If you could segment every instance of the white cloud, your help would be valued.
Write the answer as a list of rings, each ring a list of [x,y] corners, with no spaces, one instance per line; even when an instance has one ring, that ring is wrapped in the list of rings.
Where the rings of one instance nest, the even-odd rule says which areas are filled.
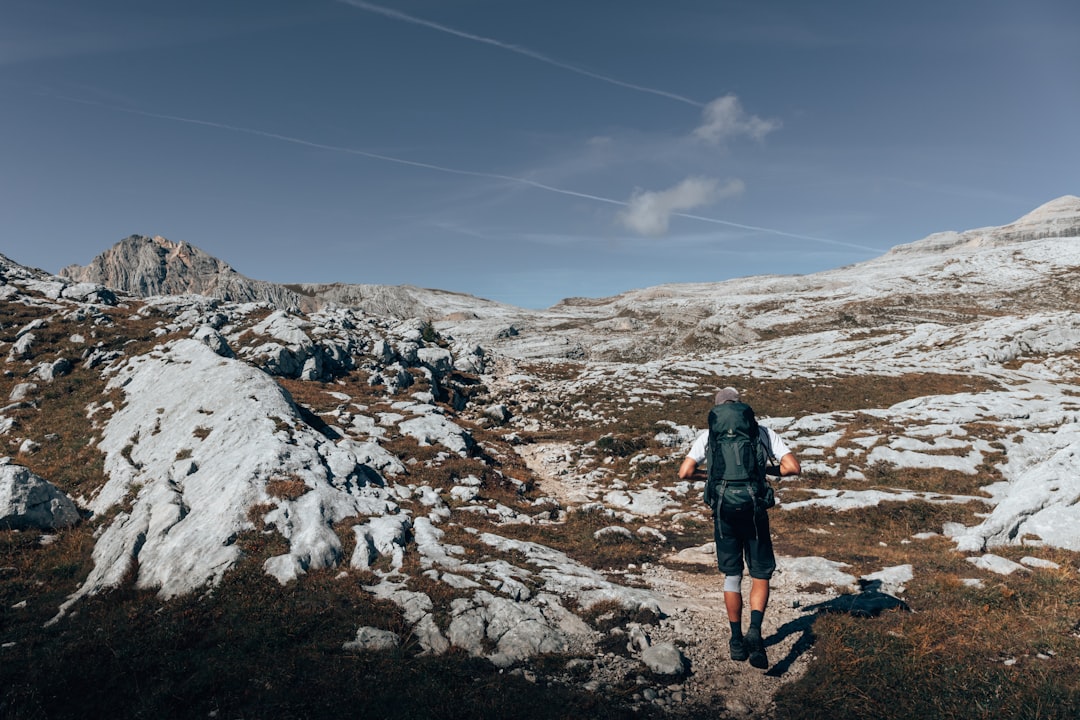
[[[781,127],[780,120],[766,120],[754,115],[747,115],[736,95],[726,95],[707,104],[703,110],[703,123],[692,132],[695,137],[713,145],[718,145],[738,136],[748,136],[759,141],[769,133]]]
[[[721,188],[713,178],[689,177],[668,190],[654,191],[636,190],[626,204],[626,208],[618,213],[617,219],[626,228],[642,235],[655,236],[663,235],[667,231],[671,214],[710,204],[719,199],[741,193],[744,188],[744,183],[737,179],[729,181]]]

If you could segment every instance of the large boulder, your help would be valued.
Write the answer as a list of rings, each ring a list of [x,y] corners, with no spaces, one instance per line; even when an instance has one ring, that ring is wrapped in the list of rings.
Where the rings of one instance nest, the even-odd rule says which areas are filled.
[[[35,529],[57,529],[72,526],[79,521],[80,515],[73,501],[52,484],[33,473],[26,467],[12,464],[0,465],[0,529],[30,530]]]

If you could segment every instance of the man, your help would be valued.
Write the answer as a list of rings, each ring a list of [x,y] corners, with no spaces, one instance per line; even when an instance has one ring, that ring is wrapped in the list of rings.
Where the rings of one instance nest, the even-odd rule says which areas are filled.
[[[766,509],[758,503],[750,513],[739,513],[726,509],[723,502],[714,505],[713,516],[718,568],[725,575],[724,598],[731,629],[730,652],[732,660],[740,661],[749,659],[751,666],[763,669],[769,667],[761,632],[761,627],[769,596],[769,582],[776,566]],[[801,471],[799,461],[779,436],[770,429],[758,424],[759,439],[771,459],[779,458],[779,465],[769,467],[766,471],[769,475],[782,476],[798,475]],[[696,439],[678,471],[679,479],[708,481],[708,473],[701,467],[709,452],[709,430],[705,429]],[[751,577],[750,606],[750,624],[744,637],[741,624],[743,602],[741,590],[744,558]],[[736,389],[727,386],[716,394],[715,404],[739,403],[739,395]]]

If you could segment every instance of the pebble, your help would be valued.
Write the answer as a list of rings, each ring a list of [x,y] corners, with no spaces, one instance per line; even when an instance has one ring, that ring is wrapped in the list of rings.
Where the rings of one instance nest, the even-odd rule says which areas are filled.
[[[729,698],[725,703],[725,707],[728,713],[735,715],[749,715],[751,712],[750,708],[743,702],[737,699]]]

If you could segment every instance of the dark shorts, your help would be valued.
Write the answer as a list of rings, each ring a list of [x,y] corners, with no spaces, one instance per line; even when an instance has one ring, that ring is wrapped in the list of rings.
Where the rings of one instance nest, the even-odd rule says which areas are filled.
[[[763,509],[757,512],[742,513],[731,515],[721,512],[714,515],[714,537],[716,544],[718,569],[725,575],[741,575],[744,567],[748,567],[750,577],[758,579],[770,579],[776,567],[767,514]]]

